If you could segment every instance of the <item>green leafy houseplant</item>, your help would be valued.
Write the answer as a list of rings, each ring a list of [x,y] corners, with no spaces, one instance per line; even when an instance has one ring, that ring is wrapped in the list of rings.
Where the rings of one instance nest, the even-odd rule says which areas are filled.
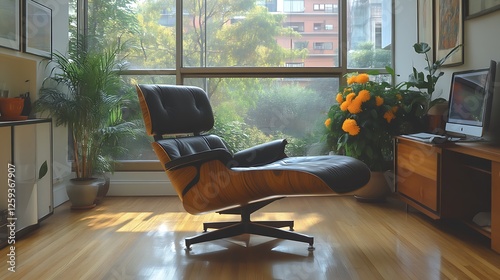
[[[418,54],[424,54],[427,66],[423,69],[426,71],[418,71],[414,66],[412,72],[409,76],[408,81],[403,82],[398,86],[406,90],[410,90],[413,88],[415,88],[426,93],[428,98],[429,108],[436,104],[446,101],[445,99],[441,98],[433,98],[433,94],[435,91],[435,87],[440,77],[444,75],[444,73],[440,71],[440,69],[449,57],[459,49],[462,45],[459,45],[450,50],[444,57],[432,63],[429,59],[429,52],[431,51],[431,47],[425,42],[422,42],[413,44],[414,51]]]
[[[368,165],[372,171],[385,171],[390,169],[393,155],[392,148],[392,136],[399,134],[405,122],[405,116],[404,105],[412,101],[405,101],[406,96],[402,95],[399,90],[386,82],[371,82],[368,74],[351,73],[347,75],[347,87],[343,88],[336,96],[337,103],[330,107],[327,120],[325,121],[327,141],[329,145],[335,152],[344,154],[359,159]]]
[[[70,138],[72,142],[73,168],[76,175],[76,179],[80,181],[90,179],[101,173],[112,170],[112,159],[106,147],[110,147],[110,141],[115,140],[120,137],[129,137],[134,135],[135,124],[124,121],[121,117],[121,107],[124,97],[121,93],[122,81],[117,71],[122,68],[120,62],[116,57],[121,48],[117,46],[101,50],[88,50],[87,45],[89,38],[81,37],[76,42],[72,39],[67,56],[55,52],[53,61],[49,65],[53,65],[51,76],[44,80],[38,99],[35,103],[35,109],[39,112],[47,112],[49,116],[55,119],[55,125],[66,125],[71,131]]]
[[[106,141],[113,134],[122,133],[130,133],[134,124],[124,122],[118,117],[123,98],[119,93],[122,87],[121,79],[117,71],[122,67],[117,58],[120,48],[116,47],[102,50],[86,50],[87,38],[81,38],[76,42],[72,42],[67,56],[60,53],[55,53],[53,62],[55,66],[52,70],[53,75],[45,80],[40,91],[40,97],[35,103],[36,110],[40,112],[48,112],[49,116],[54,118],[57,125],[67,125],[71,131],[74,167],[77,178],[91,178],[96,172],[109,170],[110,165],[105,163],[102,148]],[[101,168],[105,170],[97,170]]]

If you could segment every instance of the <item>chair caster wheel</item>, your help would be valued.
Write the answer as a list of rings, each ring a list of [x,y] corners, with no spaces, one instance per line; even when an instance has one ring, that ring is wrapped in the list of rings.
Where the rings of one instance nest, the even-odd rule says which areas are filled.
[[[187,241],[185,241],[185,250],[187,251],[191,251],[191,246],[190,248],[191,244],[191,243]]]
[[[314,251],[315,249],[316,248],[312,245],[311,244],[308,248],[308,251]]]

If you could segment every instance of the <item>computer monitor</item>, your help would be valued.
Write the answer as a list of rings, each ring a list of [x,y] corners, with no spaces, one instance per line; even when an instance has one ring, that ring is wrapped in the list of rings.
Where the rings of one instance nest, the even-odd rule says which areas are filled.
[[[457,72],[452,74],[449,102],[448,119],[446,123],[445,129],[447,133],[454,133],[462,136],[483,137],[485,121],[490,117],[486,114],[488,103],[488,97],[486,88],[489,75],[489,69],[481,69]]]

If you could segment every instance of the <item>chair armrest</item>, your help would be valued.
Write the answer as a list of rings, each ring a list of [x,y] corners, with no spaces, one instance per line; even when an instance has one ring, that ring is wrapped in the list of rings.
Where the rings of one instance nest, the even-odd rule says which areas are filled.
[[[231,154],[227,151],[223,149],[215,149],[211,150],[198,153],[180,157],[169,162],[164,165],[167,170],[173,170],[188,166],[199,165],[205,162],[216,160],[220,161],[226,165],[232,158]]]
[[[287,157],[284,151],[285,147],[287,143],[286,139],[279,139],[281,140],[276,140],[255,146],[238,152],[233,155],[233,159],[236,163],[236,167],[251,167],[265,165],[273,162]]]

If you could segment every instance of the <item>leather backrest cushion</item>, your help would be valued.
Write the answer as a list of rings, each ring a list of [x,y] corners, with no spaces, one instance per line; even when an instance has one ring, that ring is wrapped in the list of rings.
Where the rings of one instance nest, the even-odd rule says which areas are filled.
[[[177,158],[189,155],[211,150],[216,149],[224,149],[229,151],[224,143],[218,136],[214,135],[203,135],[201,136],[194,136],[178,138],[169,138],[157,141],[157,143],[161,145],[167,153],[171,160],[177,159]]]
[[[153,135],[192,133],[198,133],[210,130],[213,126],[214,120],[212,109],[206,92],[201,88],[189,86],[165,85],[156,85],[138,85],[144,97],[150,115],[152,131]]]

